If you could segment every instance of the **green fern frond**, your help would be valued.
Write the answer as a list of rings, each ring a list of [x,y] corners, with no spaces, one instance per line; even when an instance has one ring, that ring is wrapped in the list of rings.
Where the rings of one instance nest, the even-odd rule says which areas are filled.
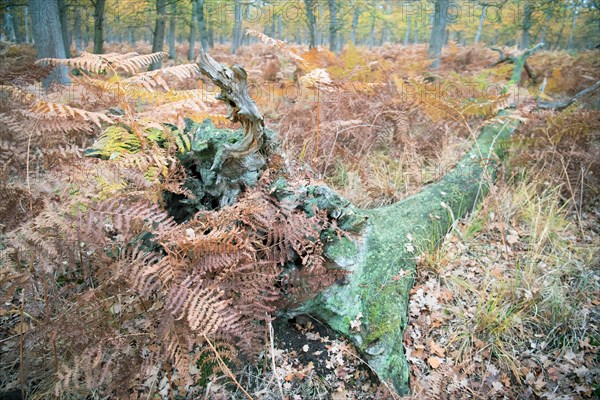
[[[92,148],[86,151],[86,155],[98,157],[106,159],[117,159],[121,157],[125,154],[133,154],[139,151],[141,147],[140,139],[136,135],[126,128],[120,125],[114,125],[106,128],[102,134],[94,144]]]

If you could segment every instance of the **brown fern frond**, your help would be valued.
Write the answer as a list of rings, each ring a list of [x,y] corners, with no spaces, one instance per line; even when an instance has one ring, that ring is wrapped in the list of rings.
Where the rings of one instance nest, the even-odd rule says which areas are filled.
[[[195,64],[185,64],[158,69],[158,70],[139,73],[129,78],[123,80],[119,83],[124,86],[133,85],[141,85],[147,90],[151,92],[158,86],[162,87],[166,91],[170,90],[169,86],[165,78],[171,76],[176,78],[181,81],[190,78],[197,78],[200,73],[198,66]]]
[[[45,101],[38,101],[30,110],[37,113],[54,115],[65,118],[80,118],[86,121],[91,121],[98,126],[101,127],[101,121],[109,123],[114,123],[106,114],[98,112],[93,112],[69,106],[65,104],[47,102]]]
[[[254,36],[260,39],[264,43],[268,45],[272,46],[276,48],[289,57],[297,63],[308,69],[312,69],[314,66],[292,50],[288,46],[286,42],[274,39],[258,31],[251,29],[247,29],[246,34]]]
[[[64,65],[69,67],[82,69],[94,73],[101,73],[107,70],[114,70],[121,69],[133,74],[154,62],[158,61],[168,55],[164,52],[160,52],[143,55],[133,52],[124,54],[114,53],[109,53],[100,55],[83,52],[80,57],[66,59],[48,58],[44,58],[37,61],[38,64],[47,65]]]
[[[116,58],[112,59],[111,62],[116,68],[124,70],[134,74],[144,68],[155,62],[159,61],[168,56],[168,54],[164,52],[158,52],[145,55],[135,55],[130,57],[118,59]]]

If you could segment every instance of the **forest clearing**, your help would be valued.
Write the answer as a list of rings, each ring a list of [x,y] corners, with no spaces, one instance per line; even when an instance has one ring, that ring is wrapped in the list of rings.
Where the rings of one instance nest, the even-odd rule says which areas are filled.
[[[582,0],[428,1],[350,0],[4,0],[0,1],[0,355],[0,399],[542,399],[598,399],[600,389],[600,3]]]

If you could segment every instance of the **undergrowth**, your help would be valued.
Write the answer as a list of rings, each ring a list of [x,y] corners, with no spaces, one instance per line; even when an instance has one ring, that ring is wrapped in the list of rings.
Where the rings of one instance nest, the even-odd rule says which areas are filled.
[[[184,183],[190,174],[181,161],[195,138],[185,121],[210,118],[220,127],[232,127],[194,64],[171,65],[146,73],[146,66],[164,54],[142,55],[116,45],[104,56],[85,54],[70,60],[45,60],[46,65],[67,65],[73,72],[74,87],[41,91],[37,83],[51,68],[34,63],[31,49],[3,47],[0,114],[0,213],[2,217],[0,243],[3,363],[0,384],[3,389],[27,392],[31,397],[99,398],[103,396],[145,398],[157,393],[165,399],[176,395],[234,398],[272,398],[273,393],[319,399],[338,393],[355,398],[387,398],[391,395],[385,385],[373,384],[357,366],[368,368],[354,349],[334,338],[316,336],[310,327],[300,327],[302,334],[327,346],[319,354],[332,372],[325,378],[314,373],[314,366],[292,362],[296,355],[277,349],[270,322],[291,293],[299,301],[340,276],[326,272],[320,236],[326,228],[335,231],[334,222],[323,213],[306,214],[297,204],[278,204],[272,198],[272,177],[286,167],[299,184],[315,178],[325,180],[360,207],[374,207],[400,201],[449,171],[482,125],[489,122],[500,108],[517,101],[514,117],[528,121],[510,145],[512,159],[494,191],[466,221],[458,221],[446,239],[420,249],[420,271],[411,299],[410,325],[404,340],[412,370],[413,397],[460,398],[592,396],[598,376],[598,250],[597,212],[591,205],[598,204],[598,112],[579,103],[562,112],[535,110],[536,96],[563,98],[583,88],[572,76],[599,77],[596,52],[567,58],[564,53],[540,52],[530,59],[539,79],[512,93],[482,92],[485,84],[503,84],[511,77],[504,66],[488,68],[496,59],[495,53],[481,46],[448,46],[438,73],[430,74],[424,46],[384,46],[371,51],[349,47],[338,57],[329,52],[289,46],[253,32],[265,42],[242,48],[234,59],[223,46],[213,50],[216,60],[244,65],[252,81],[270,88],[256,99],[269,125],[279,132],[288,160],[273,158],[255,188],[242,194],[236,203],[220,210],[199,207],[185,222],[176,223],[165,208],[165,191],[192,204],[200,204]],[[546,93],[538,93],[541,77],[547,77]],[[27,73],[14,71],[28,64]],[[179,59],[188,52],[181,46]]]

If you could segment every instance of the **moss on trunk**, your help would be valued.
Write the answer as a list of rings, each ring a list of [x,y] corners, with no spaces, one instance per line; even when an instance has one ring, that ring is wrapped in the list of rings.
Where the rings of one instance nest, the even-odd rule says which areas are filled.
[[[488,190],[489,181],[494,178],[498,157],[498,144],[507,139],[517,126],[517,121],[508,119],[504,122],[486,126],[470,152],[440,181],[427,187],[419,193],[393,205],[371,210],[355,210],[356,214],[366,217],[367,223],[361,234],[353,240],[344,238],[327,247],[326,253],[336,264],[351,271],[345,284],[332,286],[295,310],[291,314],[307,313],[320,319],[352,340],[381,379],[392,382],[399,394],[409,393],[408,381],[409,369],[403,350],[403,335],[407,324],[409,292],[413,284],[417,253],[426,243],[437,242],[450,228],[453,218],[464,216]],[[358,328],[352,329],[352,321],[361,321]]]

